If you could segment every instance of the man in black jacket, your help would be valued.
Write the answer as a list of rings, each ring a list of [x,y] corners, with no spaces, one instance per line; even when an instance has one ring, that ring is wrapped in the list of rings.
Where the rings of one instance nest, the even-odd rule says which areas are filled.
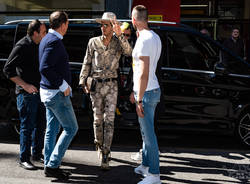
[[[43,157],[42,153],[44,136],[45,122],[45,109],[40,99],[40,95],[38,94],[39,88],[39,83],[41,78],[39,72],[38,47],[41,40],[46,34],[46,29],[45,25],[38,20],[33,20],[29,25],[27,31],[27,35],[18,42],[13,49],[4,67],[4,73],[6,76],[8,78],[16,84],[17,104],[17,108],[19,112],[20,122],[20,166],[24,168],[24,169],[33,170],[35,169],[34,165],[30,162],[31,150],[31,144],[32,146],[32,156],[33,160],[39,161],[43,161]]]
[[[233,28],[232,30],[232,34],[230,38],[224,41],[223,45],[230,50],[236,55],[241,57],[241,58],[245,59],[245,52],[244,54],[245,48],[244,43],[242,39],[240,37],[240,33],[238,28]],[[233,58],[231,56],[224,52],[222,56],[222,61],[225,66],[230,67],[230,66],[232,67],[234,61],[232,60]]]

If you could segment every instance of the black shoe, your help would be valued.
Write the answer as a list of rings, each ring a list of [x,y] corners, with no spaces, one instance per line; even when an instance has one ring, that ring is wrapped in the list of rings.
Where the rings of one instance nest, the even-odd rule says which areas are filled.
[[[29,161],[25,162],[19,162],[19,166],[25,169],[30,170],[36,170],[36,167]]]
[[[63,170],[65,169],[60,169],[63,173],[69,176],[73,174],[69,171]]]
[[[38,156],[34,156],[33,154],[32,159],[33,161],[37,162],[44,163],[44,156],[42,155]]]
[[[48,177],[52,177],[62,180],[67,180],[69,179],[69,175],[64,172],[66,171],[64,171],[59,168],[55,168],[45,167],[44,172],[45,176]]]

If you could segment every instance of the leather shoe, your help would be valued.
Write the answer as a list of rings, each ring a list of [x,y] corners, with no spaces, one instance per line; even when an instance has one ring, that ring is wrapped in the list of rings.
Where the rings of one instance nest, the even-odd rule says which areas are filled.
[[[28,161],[29,162],[19,162],[19,166],[25,169],[30,170],[36,170],[36,168],[32,163]]]
[[[69,171],[63,170],[65,169],[60,169],[63,173],[69,176],[73,174]]]
[[[44,159],[43,155],[39,156],[32,156],[32,160],[36,162],[43,163],[44,163]]]
[[[55,168],[45,167],[44,172],[45,176],[48,177],[52,177],[62,180],[67,180],[69,179],[69,175],[64,172],[66,171],[63,171],[63,170],[59,168]]]

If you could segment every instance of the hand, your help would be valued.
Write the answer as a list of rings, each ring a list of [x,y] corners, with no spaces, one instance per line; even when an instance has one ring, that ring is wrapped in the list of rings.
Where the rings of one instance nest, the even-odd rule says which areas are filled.
[[[133,105],[135,102],[134,92],[132,92],[129,97],[129,98],[130,101]]]
[[[116,19],[112,19],[114,20],[110,20],[112,27],[113,25],[113,30],[117,36],[120,36],[122,33],[119,23]]]
[[[143,103],[138,103],[140,104],[136,104],[136,111],[138,116],[142,118],[144,117],[144,110],[142,104]]]
[[[31,84],[25,84],[23,87],[24,90],[30,94],[34,93],[38,93],[38,91],[36,87]]]
[[[64,92],[64,96],[69,96],[70,94],[70,87],[68,87]]]
[[[87,86],[82,85],[83,92],[85,93],[89,93],[90,91]]]

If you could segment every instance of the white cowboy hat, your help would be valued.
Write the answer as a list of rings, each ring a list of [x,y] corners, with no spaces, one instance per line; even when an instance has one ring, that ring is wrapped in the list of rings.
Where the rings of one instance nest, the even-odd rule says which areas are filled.
[[[101,17],[103,18],[98,18],[97,17],[96,22],[100,23],[104,21],[108,21],[116,19],[116,15],[112,12],[104,12],[103,16]]]

